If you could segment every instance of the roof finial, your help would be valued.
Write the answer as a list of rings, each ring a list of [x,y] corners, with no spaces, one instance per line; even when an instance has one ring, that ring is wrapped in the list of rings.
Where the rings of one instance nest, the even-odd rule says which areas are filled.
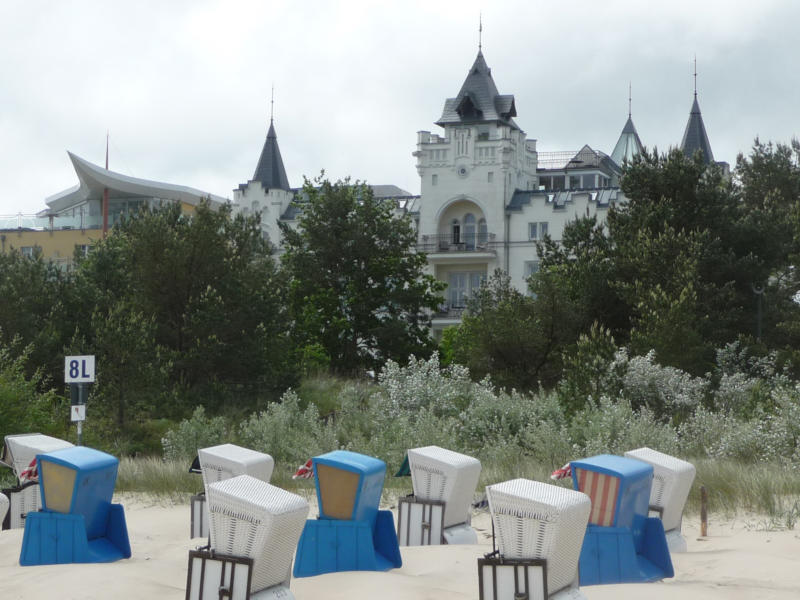
[[[479,52],[483,51],[482,50],[482,13],[479,12]]]
[[[272,85],[271,94],[270,119],[271,125],[273,121],[274,109],[274,82]]]
[[[631,83],[629,80],[629,120],[631,117],[631,90],[632,88]]]
[[[697,93],[697,64],[696,55],[695,53],[694,60],[694,96],[696,99]]]

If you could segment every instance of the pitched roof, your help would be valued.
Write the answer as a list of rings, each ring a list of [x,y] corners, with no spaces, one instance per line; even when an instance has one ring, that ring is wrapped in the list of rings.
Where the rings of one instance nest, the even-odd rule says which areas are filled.
[[[267,189],[278,189],[289,191],[290,187],[279,148],[273,122],[270,120],[270,126],[252,181],[259,182]]]
[[[680,148],[686,156],[691,158],[698,149],[703,153],[703,159],[706,164],[714,163],[714,159],[710,144],[703,121],[696,95],[695,95],[689,118]]]
[[[446,100],[441,118],[435,123],[439,125],[487,122],[502,122],[518,129],[512,118],[517,115],[513,95],[503,95],[499,94],[483,55],[480,50],[457,96]]]
[[[623,129],[612,153],[611,157],[617,165],[621,166],[626,158],[630,162],[635,155],[639,154],[642,150],[643,146],[637,132],[630,115]]]

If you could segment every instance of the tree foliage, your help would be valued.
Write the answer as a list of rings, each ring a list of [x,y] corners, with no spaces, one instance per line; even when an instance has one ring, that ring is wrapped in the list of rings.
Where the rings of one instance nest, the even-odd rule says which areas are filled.
[[[388,359],[405,361],[411,354],[426,354],[433,350],[429,335],[430,314],[440,303],[441,284],[424,272],[426,257],[414,251],[416,235],[407,216],[397,216],[395,202],[375,198],[370,187],[362,183],[350,184],[348,180],[333,183],[320,177],[313,183],[307,180],[303,189],[297,230],[281,223],[285,248],[282,263],[289,277],[290,298],[296,335],[305,347],[319,345],[327,354],[333,371],[352,374],[361,369],[374,369]]]
[[[598,322],[635,353],[643,354],[654,348],[659,361],[700,375],[713,363],[715,348],[757,331],[756,290],[766,287],[770,296],[775,293],[776,275],[789,269],[793,240],[790,216],[797,201],[797,170],[786,147],[763,146],[757,141],[751,159],[740,158],[737,176],[733,182],[715,165],[706,166],[699,157],[689,159],[676,149],[664,155],[645,151],[626,166],[621,182],[628,202],[608,210],[607,236],[591,218],[580,219],[566,227],[561,245],[547,240],[539,246],[544,271],[563,271],[569,294],[577,306],[583,324]],[[774,179],[778,189],[766,203],[758,198]],[[776,295],[783,299],[783,309],[795,314],[785,290]],[[764,317],[765,324],[779,320],[775,311]]]
[[[574,307],[565,292],[557,273],[545,274],[532,282],[532,295],[525,295],[514,288],[509,276],[499,269],[468,301],[467,310],[459,327],[450,337],[452,360],[468,367],[473,376],[479,378],[490,375],[494,383],[503,387],[528,391],[542,384],[552,386],[559,378],[561,371],[561,355],[566,343],[575,335]]]
[[[141,388],[138,393],[147,395],[160,386],[163,373],[177,397],[217,407],[225,401],[243,402],[243,390],[252,397],[260,393],[277,393],[294,381],[292,350],[287,335],[284,286],[256,218],[232,217],[230,207],[215,209],[201,203],[194,214],[186,215],[174,204],[123,221],[106,240],[101,241],[81,265],[77,282],[85,291],[84,311],[95,316],[91,327],[79,329],[82,346],[102,349],[109,362],[103,364],[109,386],[102,389],[112,394],[112,385],[135,381]],[[113,339],[128,341],[124,350],[114,348]],[[126,390],[126,397],[137,396],[136,391]],[[117,422],[124,412],[118,405]],[[106,369],[120,369],[111,375]]]

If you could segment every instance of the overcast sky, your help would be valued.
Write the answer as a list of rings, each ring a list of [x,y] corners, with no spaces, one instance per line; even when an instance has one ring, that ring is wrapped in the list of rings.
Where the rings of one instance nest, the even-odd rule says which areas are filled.
[[[419,194],[414,157],[417,130],[435,130],[445,99],[456,95],[477,53],[479,13],[483,21],[483,51],[500,93],[516,95],[517,122],[541,151],[578,150],[584,143],[610,154],[628,115],[628,83],[633,87],[633,119],[644,145],[664,150],[680,143],[692,103],[693,59],[697,55],[698,98],[715,158],[734,164],[738,152],[748,152],[754,138],[786,142],[800,135],[800,3],[792,0],[727,1],[505,1],[250,1],[158,0],[153,2],[0,0],[0,216],[43,210],[46,197],[78,183],[66,150],[103,165],[107,130],[110,134],[110,169],[128,175],[188,186],[231,198],[233,188],[252,177],[269,124],[271,86],[275,86],[274,123],[291,186],[324,170],[332,179],[349,176],[375,184],[393,184]]]

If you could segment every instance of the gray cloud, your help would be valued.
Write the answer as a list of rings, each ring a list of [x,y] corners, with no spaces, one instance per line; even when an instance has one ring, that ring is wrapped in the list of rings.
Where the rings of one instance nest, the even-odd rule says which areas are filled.
[[[515,94],[519,124],[542,150],[576,150],[585,143],[610,153],[627,116],[628,81],[633,85],[633,117],[644,144],[664,150],[680,141],[692,101],[692,57],[697,54],[699,100],[716,159],[734,163],[738,152],[747,152],[755,136],[785,142],[799,134],[800,76],[794,64],[800,5],[786,0],[740,6],[727,2],[675,1],[668,3],[575,0],[569,3],[495,2],[329,2],[139,2],[134,6],[95,1],[53,3],[47,9],[28,3],[5,3],[0,10],[0,171],[5,185],[0,198],[0,214],[29,213],[43,209],[45,197],[77,183],[65,150],[102,164],[107,129],[110,133],[111,169],[131,175],[192,186],[224,196],[251,177],[268,127],[270,88],[275,84],[275,125],[290,181],[295,187],[324,168],[333,179],[349,175],[377,184],[390,182],[417,193],[419,185],[412,155],[417,129],[433,130],[445,99],[456,94],[476,54],[478,13],[483,11],[483,50],[500,92]]]

